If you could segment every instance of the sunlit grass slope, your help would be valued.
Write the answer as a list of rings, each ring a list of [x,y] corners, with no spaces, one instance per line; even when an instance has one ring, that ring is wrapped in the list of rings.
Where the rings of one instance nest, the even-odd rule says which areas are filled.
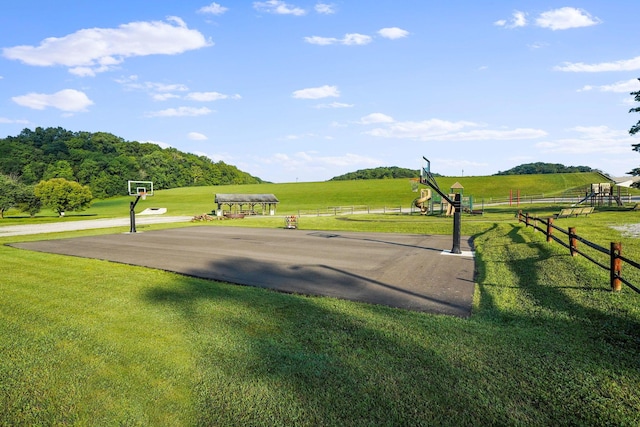
[[[384,179],[378,180],[336,181],[301,183],[239,185],[192,187],[156,191],[154,196],[139,202],[136,208],[138,212],[148,207],[167,207],[167,215],[192,215],[208,213],[215,209],[214,198],[216,193],[242,193],[246,194],[261,193],[275,194],[280,201],[277,209],[279,214],[295,213],[300,210],[321,209],[338,206],[409,207],[416,196],[408,179]],[[602,182],[603,177],[596,173],[464,177],[442,177],[437,179],[438,185],[446,193],[454,183],[459,182],[464,188],[464,196],[473,196],[476,202],[498,198],[508,198],[511,190],[515,196],[519,190],[521,196],[532,195],[559,196],[572,189],[585,189],[592,183]],[[127,217],[129,212],[129,205],[133,198],[128,196],[95,201],[90,209],[82,212],[66,214],[70,220],[107,217]],[[0,224],[10,224],[13,220],[25,221],[25,215],[11,210]],[[28,221],[46,221],[57,220],[57,216],[52,212],[44,210],[35,218]]]

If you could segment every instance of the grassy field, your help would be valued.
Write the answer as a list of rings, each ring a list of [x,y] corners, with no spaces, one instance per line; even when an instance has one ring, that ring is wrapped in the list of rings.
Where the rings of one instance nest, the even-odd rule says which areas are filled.
[[[463,216],[463,233],[475,238],[477,275],[473,314],[468,320],[324,298],[291,295],[180,276],[176,274],[94,260],[23,251],[0,245],[0,425],[368,425],[607,425],[636,426],[640,424],[640,296],[623,286],[622,293],[608,292],[608,274],[583,259],[570,257],[560,245],[544,243],[542,235],[515,222],[513,206],[489,208],[483,217]],[[451,218],[377,214],[301,218],[302,229],[427,233],[451,233]],[[585,217],[556,220],[560,227],[575,226],[579,234],[604,246],[611,240],[622,240],[626,256],[640,261],[639,241],[610,227],[640,222],[640,212],[611,210]],[[331,196],[340,201],[335,188],[310,190],[311,184],[287,184],[291,189],[258,190],[292,197],[291,210]],[[237,221],[212,221],[208,226],[282,227],[282,218],[261,217]],[[96,203],[97,217],[116,216],[115,200]],[[190,188],[184,193],[173,189],[176,209],[195,195]],[[545,216],[558,210],[555,206],[526,205],[525,209]],[[121,230],[96,230],[44,236],[53,239]],[[349,191],[366,194],[387,182],[366,183]],[[297,185],[316,195],[296,204]],[[44,238],[38,235],[0,239],[0,243]],[[208,202],[211,207],[213,192],[208,188]],[[413,196],[406,181],[405,194]]]
[[[140,201],[136,209],[138,212],[148,207],[167,207],[167,215],[195,215],[210,212],[215,209],[214,196],[218,193],[260,193],[275,194],[280,201],[277,210],[278,214],[293,214],[303,211],[341,206],[403,207],[408,210],[417,195],[412,189],[409,179],[386,179],[378,180],[314,182],[306,183],[239,185],[193,187],[156,191],[154,196]],[[510,176],[460,177],[446,177],[438,178],[438,184],[442,190],[447,191],[456,181],[464,185],[464,196],[473,196],[476,204],[481,204],[483,200],[487,202],[497,198],[504,199],[509,197],[510,191],[515,195],[519,189],[522,198],[528,195],[561,196],[568,190],[584,191],[592,182],[599,182],[603,179],[599,174],[591,173]],[[103,200],[96,200],[88,210],[80,212],[68,212],[65,221],[98,218],[127,217],[132,197],[124,196]],[[56,214],[44,209],[35,219],[14,210],[10,210],[0,225],[20,224],[26,222],[47,222],[60,220]]]

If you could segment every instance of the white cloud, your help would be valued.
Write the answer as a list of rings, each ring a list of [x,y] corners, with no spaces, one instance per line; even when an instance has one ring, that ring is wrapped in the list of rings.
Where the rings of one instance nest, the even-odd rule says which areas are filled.
[[[356,33],[352,33],[350,34],[346,34],[344,38],[342,39],[342,43],[346,45],[364,45],[369,43],[373,40],[370,36]]]
[[[31,93],[20,96],[12,97],[12,100],[19,105],[38,110],[43,110],[48,107],[56,108],[66,112],[79,112],[86,111],[87,107],[94,104],[87,96],[84,92],[79,91],[72,89],[65,89],[52,94],[36,93]]]
[[[340,43],[340,40],[336,38],[332,38],[317,36],[312,36],[310,37],[305,37],[304,39],[307,43],[319,45],[328,45]]]
[[[596,25],[601,22],[598,18],[594,18],[584,10],[570,7],[561,7],[563,8],[556,9],[541,13],[539,17],[536,20],[536,25],[543,28],[548,28],[552,30],[561,30],[584,27]]]
[[[144,85],[149,89],[159,92],[181,92],[188,91],[188,87],[183,84],[166,84],[162,83],[146,82]]]
[[[565,63],[561,66],[557,66],[553,69],[560,71],[571,72],[596,72],[619,71],[633,71],[640,70],[640,56],[626,60],[622,60],[611,62],[606,62],[593,64],[577,63]]]
[[[153,100],[158,101],[167,101],[165,100],[180,98],[180,96],[172,93],[156,93],[151,95]]]
[[[220,4],[214,2],[209,5],[203,7],[198,10],[198,13],[204,13],[216,15],[220,15],[225,13],[228,9],[228,8],[220,5]]]
[[[511,29],[521,27],[527,26],[526,13],[519,11],[515,11],[512,16],[510,20],[506,20],[502,19],[494,22],[494,25],[503,27]]]
[[[609,85],[595,86],[588,85],[583,87],[580,91],[588,91],[596,89],[603,92],[628,93],[640,90],[640,81],[637,79],[629,79],[631,80],[617,82],[613,84]]]
[[[535,145],[538,149],[545,153],[553,153],[574,154],[578,155],[585,154],[601,154],[605,155],[618,154],[626,154],[630,152],[631,144],[637,143],[636,139],[630,136],[626,130],[622,131],[613,130],[605,126],[582,126],[569,129],[570,132],[574,132],[578,135],[574,137],[541,142]]]
[[[317,13],[322,14],[334,14],[335,12],[335,8],[333,4],[317,3],[314,8]]]
[[[112,69],[129,57],[163,54],[171,55],[212,45],[199,31],[189,29],[181,18],[171,17],[167,21],[135,22],[124,24],[116,28],[96,28],[84,29],[60,38],[54,37],[46,38],[37,46],[26,45],[4,48],[2,52],[4,57],[21,61],[26,64],[36,66],[53,66],[60,65],[68,67],[71,73],[81,76],[91,76]]]
[[[280,0],[268,0],[264,2],[254,2],[253,6],[256,10],[265,12],[269,13],[287,15],[301,16],[306,14],[305,10],[296,6],[292,6]]]
[[[395,121],[384,114],[367,116],[361,120],[361,123],[371,124],[376,123],[384,123],[388,126],[373,129],[365,133],[372,136],[388,138],[400,138],[415,139],[423,141],[468,141],[491,140],[512,140],[533,139],[546,136],[546,132],[538,129],[520,128],[510,130],[506,129],[475,129],[483,126],[477,123],[466,121],[460,121],[454,122],[437,119],[431,119],[419,122],[408,121],[402,122]]]
[[[150,112],[145,115],[147,117],[173,117],[196,116],[200,116],[209,114],[213,112],[213,111],[205,107],[200,108],[184,107],[185,106],[177,108],[171,108],[154,112]]]
[[[189,132],[187,135],[187,136],[190,140],[194,140],[199,141],[208,140],[208,137],[205,135],[201,133],[197,132]]]
[[[303,134],[290,134],[285,136],[284,139],[287,140],[298,140],[310,138],[318,138],[318,135],[313,133],[307,133]]]
[[[239,99],[242,97],[237,94],[232,96],[216,92],[192,92],[186,95],[185,99],[195,101],[206,102],[215,101],[219,100],[232,98],[233,99]]]
[[[345,168],[349,167],[358,168],[363,168],[377,166],[384,163],[379,159],[348,153],[338,156],[322,156],[312,150],[305,152],[298,152],[293,154],[277,153],[269,158],[261,159],[264,163],[271,165],[276,165],[285,170],[295,171],[301,169],[309,171],[329,171],[335,168]]]
[[[392,27],[388,28],[383,28],[378,31],[379,35],[385,38],[392,39],[396,39],[403,38],[408,36],[409,32],[400,28],[396,27]]]
[[[29,122],[28,120],[20,119],[11,119],[3,117],[0,117],[0,124],[29,124]]]
[[[391,117],[382,113],[373,113],[366,116],[362,117],[359,123],[362,124],[387,123],[393,123],[394,121],[395,120]]]
[[[333,103],[325,104],[320,104],[316,105],[316,108],[350,108],[354,106],[353,104],[342,103],[338,102],[331,102]]]
[[[553,30],[562,30],[590,26],[599,24],[601,21],[597,18],[592,17],[589,13],[581,9],[569,7],[562,7],[562,8],[550,10],[542,13],[535,19],[535,25],[539,27],[546,28]],[[504,27],[510,29],[524,27],[528,25],[527,14],[521,11],[515,11],[509,20],[503,19],[494,22],[494,25]]]
[[[534,42],[527,45],[530,49],[540,49],[545,47],[549,45],[548,44],[544,42]]]
[[[337,87],[335,86],[324,85],[324,86],[312,88],[308,88],[294,91],[292,97],[299,99],[319,99],[329,97],[339,97],[340,93]]]
[[[304,39],[307,43],[319,45],[344,44],[342,45],[365,45],[369,43],[373,40],[371,36],[355,33],[344,34],[346,35],[341,39],[333,38],[316,36],[306,37]]]

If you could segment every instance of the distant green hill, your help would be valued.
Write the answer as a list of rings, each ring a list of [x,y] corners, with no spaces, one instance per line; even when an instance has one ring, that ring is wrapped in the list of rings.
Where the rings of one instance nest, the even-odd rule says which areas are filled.
[[[42,180],[58,177],[76,181],[83,185],[89,185],[95,198],[102,198],[126,194],[126,180],[141,180],[154,181],[154,189],[164,189],[193,186],[260,183],[262,180],[221,161],[215,162],[206,157],[180,151],[174,148],[162,148],[156,144],[127,141],[109,133],[72,132],[61,128],[38,128],[34,130],[24,129],[19,135],[0,139],[0,174],[17,177],[25,184],[35,184]]]
[[[588,172],[598,172],[598,171],[586,166],[565,166],[560,164],[537,162],[535,163],[522,164],[506,171],[499,172],[495,175],[512,175],[535,174],[546,174],[565,173]]]
[[[415,178],[420,177],[419,170],[415,170],[393,166],[391,167],[381,167],[359,170],[331,178],[330,181],[358,180],[369,179],[381,179],[404,178]]]

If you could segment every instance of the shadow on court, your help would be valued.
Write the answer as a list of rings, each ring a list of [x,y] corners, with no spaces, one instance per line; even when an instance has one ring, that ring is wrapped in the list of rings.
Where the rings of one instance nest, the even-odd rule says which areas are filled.
[[[446,255],[442,251],[451,249],[452,236],[378,233],[328,232],[298,230],[200,226],[129,234],[119,234],[15,243],[9,246],[24,249],[104,260],[159,269],[196,277],[277,290],[283,292],[332,297],[431,313],[468,317],[471,313],[474,285],[474,259],[470,256]],[[470,251],[471,245],[468,239],[463,239],[461,250]]]

